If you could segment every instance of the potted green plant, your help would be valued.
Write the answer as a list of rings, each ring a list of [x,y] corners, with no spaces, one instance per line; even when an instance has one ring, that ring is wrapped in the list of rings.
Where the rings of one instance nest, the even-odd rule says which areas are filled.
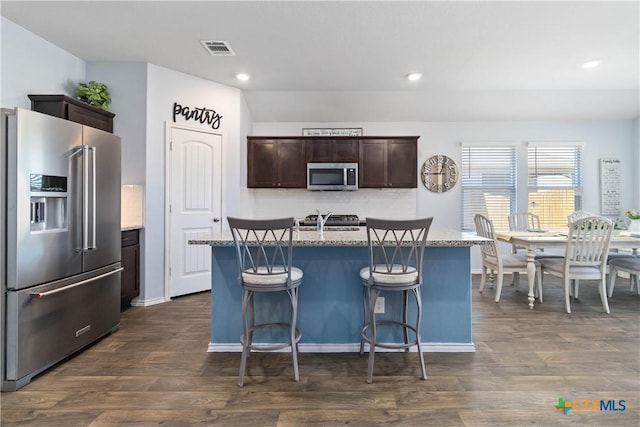
[[[629,209],[625,211],[625,215],[630,219],[630,223],[628,227],[628,230],[633,231],[640,231],[640,210],[637,210]]]
[[[110,103],[111,99],[107,86],[105,84],[94,81],[90,81],[87,83],[78,83],[76,90],[76,96],[81,100],[103,110],[107,110]]]

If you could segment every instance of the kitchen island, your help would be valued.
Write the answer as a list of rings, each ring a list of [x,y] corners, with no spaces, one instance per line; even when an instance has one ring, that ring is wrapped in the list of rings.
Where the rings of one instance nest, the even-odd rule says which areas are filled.
[[[299,289],[298,327],[301,331],[300,352],[343,352],[358,351],[362,324],[362,287],[359,275],[360,269],[368,264],[368,252],[366,227],[340,229],[326,229],[322,241],[317,231],[294,231],[293,264],[304,271],[303,282]],[[476,351],[472,339],[471,272],[470,250],[472,246],[482,244],[488,240],[469,233],[431,227],[424,256],[422,295],[423,306],[422,339],[424,351],[462,352]],[[191,240],[189,244],[210,245],[212,249],[211,266],[211,325],[209,351],[242,351],[238,340],[241,333],[241,290],[237,283],[237,263],[234,243],[230,232],[226,231],[202,240]],[[256,304],[256,316],[258,320],[264,316],[287,316],[289,303],[283,295],[258,295],[262,300]],[[385,299],[385,315],[400,313],[398,295],[383,295]],[[284,337],[272,331],[255,338],[256,342],[276,342]],[[391,336],[392,331],[381,331],[382,337],[396,341],[398,336]]]

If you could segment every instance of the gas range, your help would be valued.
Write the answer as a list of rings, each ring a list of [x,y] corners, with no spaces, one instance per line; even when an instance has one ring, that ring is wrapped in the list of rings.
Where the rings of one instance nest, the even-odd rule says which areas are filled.
[[[325,226],[365,226],[365,221],[359,219],[357,215],[351,214],[333,214],[325,221]],[[300,225],[307,226],[314,226],[317,224],[318,216],[317,214],[313,214],[305,217],[300,223]],[[323,213],[323,217],[325,216]]]

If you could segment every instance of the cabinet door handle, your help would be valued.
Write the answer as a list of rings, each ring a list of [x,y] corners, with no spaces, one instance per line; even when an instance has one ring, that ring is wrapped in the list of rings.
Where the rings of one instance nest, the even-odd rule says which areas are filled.
[[[216,217],[212,218],[212,220],[215,224],[216,223],[220,222],[220,218]]]

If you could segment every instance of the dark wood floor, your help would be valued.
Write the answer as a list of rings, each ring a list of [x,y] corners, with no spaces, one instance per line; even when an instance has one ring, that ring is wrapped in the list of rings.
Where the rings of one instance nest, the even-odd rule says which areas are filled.
[[[565,313],[562,292],[553,279],[545,280],[545,303],[529,311],[525,291],[505,286],[500,304],[493,303],[493,289],[477,294],[478,278],[474,277],[473,318],[475,353],[426,353],[428,380],[420,381],[417,354],[389,353],[377,355],[373,385],[365,383],[367,358],[358,354],[300,354],[300,382],[293,383],[289,353],[258,353],[251,356],[244,389],[236,385],[239,362],[238,353],[207,353],[210,308],[208,292],[174,299],[168,303],[145,308],[133,307],[123,313],[120,330],[36,378],[18,392],[1,393],[1,425],[83,426],[120,425],[190,425],[259,426],[334,425],[479,426],[565,425],[634,426],[640,425],[640,297],[629,291],[625,280],[619,280],[611,303],[611,316],[603,313],[595,286],[583,282],[579,301],[573,301],[571,315]],[[582,399],[608,400],[625,401],[626,411],[569,412],[566,416],[553,407],[561,396],[566,402]]]

